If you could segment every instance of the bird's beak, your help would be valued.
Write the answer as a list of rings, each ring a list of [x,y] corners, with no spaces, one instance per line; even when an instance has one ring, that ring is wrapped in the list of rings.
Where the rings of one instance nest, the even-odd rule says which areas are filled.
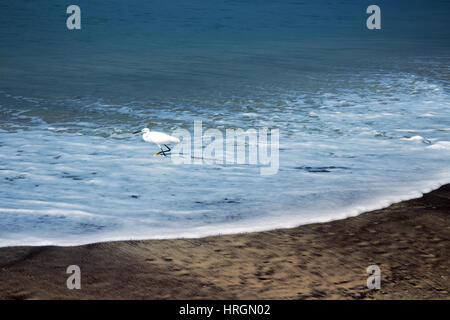
[[[141,132],[141,130],[140,130],[133,132],[133,134],[136,134]]]

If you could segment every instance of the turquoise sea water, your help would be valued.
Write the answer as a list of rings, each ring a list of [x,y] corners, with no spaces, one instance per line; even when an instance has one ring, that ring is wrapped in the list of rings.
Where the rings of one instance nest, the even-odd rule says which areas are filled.
[[[448,1],[377,1],[382,13],[382,30],[368,30],[365,25],[367,1],[75,1],[20,1],[0,3],[0,245],[76,244],[117,239],[192,237],[212,234],[270,229],[341,218],[410,198],[450,181],[450,30]],[[151,156],[158,148],[145,143],[132,132],[145,126],[168,133],[181,128],[192,132],[195,120],[201,120],[205,128],[280,129],[280,166],[277,175],[261,176],[258,165],[176,165],[169,159]],[[80,5],[82,15],[82,30],[69,32],[66,27],[66,7],[72,4]]]

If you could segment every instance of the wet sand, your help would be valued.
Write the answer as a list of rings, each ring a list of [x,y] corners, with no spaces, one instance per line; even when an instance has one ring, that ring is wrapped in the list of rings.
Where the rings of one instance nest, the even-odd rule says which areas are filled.
[[[106,242],[74,247],[14,247],[0,248],[0,299],[7,299],[450,299],[450,184],[419,198],[395,204],[387,208],[366,213],[359,216],[331,222],[270,231],[191,239]],[[73,264],[81,266],[81,290],[69,290],[66,286],[66,267]],[[381,268],[381,290],[369,290],[366,286],[366,268],[374,263]]]

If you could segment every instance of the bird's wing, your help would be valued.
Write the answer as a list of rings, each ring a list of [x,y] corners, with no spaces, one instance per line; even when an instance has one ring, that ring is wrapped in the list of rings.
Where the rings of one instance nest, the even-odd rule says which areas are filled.
[[[152,132],[152,140],[157,141],[163,141],[160,143],[177,142],[178,144],[179,140],[179,139],[162,132]]]

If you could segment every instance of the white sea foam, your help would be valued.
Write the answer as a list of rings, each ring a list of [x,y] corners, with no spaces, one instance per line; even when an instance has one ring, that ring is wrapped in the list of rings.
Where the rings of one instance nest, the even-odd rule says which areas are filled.
[[[441,141],[434,143],[435,144],[429,146],[428,148],[433,149],[437,149],[450,150],[450,141]]]
[[[67,106],[68,117],[63,121],[48,123],[33,109],[11,111],[8,123],[0,128],[0,246],[57,244],[70,245],[112,240],[193,237],[228,233],[257,231],[339,219],[388,206],[392,203],[417,197],[450,181],[449,160],[450,140],[448,124],[450,117],[449,97],[435,85],[409,75],[402,77],[383,78],[352,90],[345,89],[322,93],[284,92],[258,99],[234,98],[206,102],[198,107],[198,100],[181,103],[164,103],[168,110],[154,103],[133,102],[124,105],[74,100],[76,113]],[[151,156],[157,150],[132,134],[150,114],[153,127],[169,131],[180,127],[191,130],[194,120],[202,120],[208,128],[252,128],[268,127],[280,129],[280,170],[276,176],[260,177],[258,166],[206,165],[175,165],[169,159]],[[372,90],[371,86],[387,88],[384,96]],[[171,120],[170,112],[177,114],[180,119]]]

